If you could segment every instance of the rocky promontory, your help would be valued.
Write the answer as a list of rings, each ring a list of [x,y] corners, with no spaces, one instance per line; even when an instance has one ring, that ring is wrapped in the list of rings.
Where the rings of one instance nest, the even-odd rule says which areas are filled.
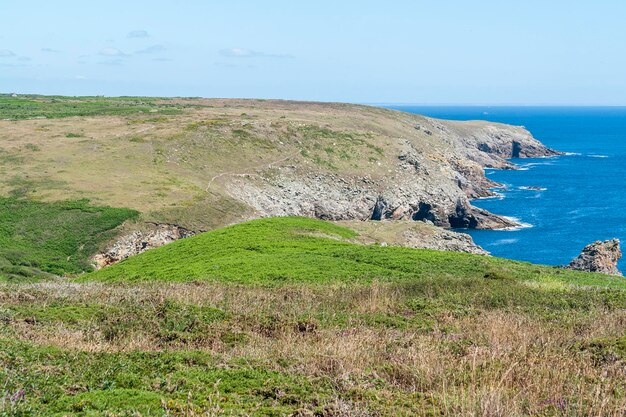
[[[306,216],[332,221],[364,221],[387,224],[399,221],[424,223],[446,229],[502,229],[519,226],[514,221],[471,205],[472,199],[494,196],[492,188],[499,185],[485,176],[484,168],[515,169],[509,158],[550,157],[560,153],[541,144],[523,127],[480,121],[447,121],[376,107],[347,104],[240,100],[197,100],[193,115],[182,123],[162,122],[154,126],[155,132],[168,132],[169,139],[149,144],[157,151],[153,159],[165,172],[176,173],[176,183],[188,183],[184,188],[200,191],[191,200],[169,201],[153,217],[156,222],[178,224],[190,230],[206,230],[259,217],[290,216]],[[408,246],[485,253],[466,236],[435,228],[433,233],[416,233],[407,229],[396,243]],[[124,248],[135,254],[146,239],[142,236],[129,236],[129,243],[119,239],[97,264],[104,265],[127,256]],[[134,197],[146,195],[129,189]],[[161,190],[155,190],[152,195],[162,195]]]
[[[499,185],[485,177],[484,168],[516,169],[507,158],[547,157],[560,154],[538,142],[525,128],[494,123],[475,121],[464,122],[440,120],[381,109],[366,109],[377,115],[366,122],[362,118],[365,108],[353,106],[336,113],[343,117],[353,117],[358,129],[347,138],[345,131],[331,131],[325,128],[317,135],[295,136],[289,139],[306,150],[288,160],[271,166],[264,174],[252,176],[231,176],[223,180],[230,195],[254,208],[257,216],[301,215],[330,220],[402,220],[425,221],[446,228],[498,229],[518,226],[512,221],[471,205],[471,199],[495,195],[489,188]],[[359,159],[347,164],[332,156],[343,153],[346,162],[353,158]],[[313,163],[309,160],[310,148],[319,149]],[[305,130],[319,133],[319,128],[308,126]],[[350,154],[344,150],[351,147]]]

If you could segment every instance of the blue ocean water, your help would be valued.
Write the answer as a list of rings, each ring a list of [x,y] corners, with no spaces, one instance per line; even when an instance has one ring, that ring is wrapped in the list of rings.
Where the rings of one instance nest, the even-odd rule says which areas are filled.
[[[511,160],[521,168],[517,171],[501,170],[486,170],[488,177],[506,186],[498,191],[502,198],[475,200],[473,204],[498,214],[514,217],[529,226],[513,231],[468,231],[477,243],[496,256],[550,265],[563,265],[579,254],[584,246],[594,241],[618,237],[626,245],[626,107],[452,107],[388,106],[387,107],[438,118],[458,120],[486,120],[524,126],[539,140],[549,147],[568,153],[568,155],[550,158]],[[526,187],[539,187],[541,190],[533,190]]]

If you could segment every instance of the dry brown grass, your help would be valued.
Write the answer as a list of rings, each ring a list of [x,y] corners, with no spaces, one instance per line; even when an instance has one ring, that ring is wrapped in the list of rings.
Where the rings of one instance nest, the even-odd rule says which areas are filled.
[[[226,364],[241,357],[277,371],[330,380],[338,393],[353,393],[376,389],[377,398],[361,397],[363,410],[373,403],[399,410],[397,403],[411,402],[425,415],[509,416],[552,415],[618,416],[626,413],[626,400],[623,395],[626,366],[620,358],[601,362],[581,346],[593,340],[623,334],[626,312],[598,310],[565,323],[507,310],[484,310],[461,316],[444,312],[437,313],[431,328],[385,326],[365,323],[360,315],[371,313],[385,315],[401,313],[402,293],[393,285],[265,288],[214,284],[171,284],[132,286],[112,286],[58,282],[0,288],[0,299],[4,308],[66,304],[116,306],[133,304],[158,306],[166,300],[220,309],[231,314],[229,319],[215,323],[197,340],[164,344],[149,326],[129,327],[123,340],[107,340],[103,335],[102,323],[91,319],[79,325],[57,321],[42,323],[14,319],[2,325],[2,334],[38,345],[53,345],[66,349],[109,352],[143,350],[199,349],[216,355]],[[225,343],[224,334],[242,334],[244,343]],[[319,319],[326,314],[348,314],[347,320]],[[365,415],[346,406],[346,411],[337,415]]]

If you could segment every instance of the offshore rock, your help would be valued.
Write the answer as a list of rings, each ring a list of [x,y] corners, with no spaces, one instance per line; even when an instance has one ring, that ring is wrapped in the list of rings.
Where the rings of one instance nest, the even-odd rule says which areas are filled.
[[[621,276],[622,274],[617,268],[617,264],[622,255],[619,238],[605,241],[597,241],[585,247],[579,256],[572,261],[566,268],[576,270],[591,272],[597,272],[612,275],[617,275]]]

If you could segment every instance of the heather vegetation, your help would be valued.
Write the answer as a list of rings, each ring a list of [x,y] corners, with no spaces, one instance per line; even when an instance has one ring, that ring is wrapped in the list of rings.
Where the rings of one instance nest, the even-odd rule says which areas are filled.
[[[178,107],[168,104],[160,104],[157,99],[134,97],[107,98],[101,97],[73,97],[26,95],[15,97],[3,93],[0,97],[0,120],[14,120],[40,118],[46,118],[50,119],[76,116],[125,115],[140,113],[146,113],[175,114],[181,112]]]

